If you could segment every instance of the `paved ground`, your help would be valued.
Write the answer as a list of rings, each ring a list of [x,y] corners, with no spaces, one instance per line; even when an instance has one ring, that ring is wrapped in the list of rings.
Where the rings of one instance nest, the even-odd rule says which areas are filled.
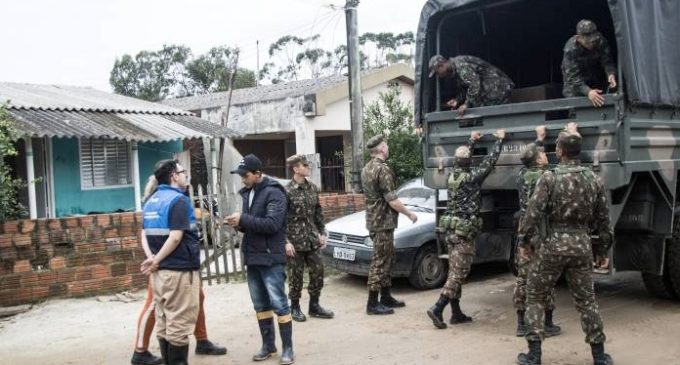
[[[341,274],[327,280],[321,303],[337,312],[334,320],[311,319],[304,323],[294,325],[294,338],[298,364],[513,364],[517,352],[525,347],[523,339],[514,336],[515,311],[511,308],[512,276],[493,266],[474,267],[470,283],[464,287],[463,309],[474,317],[474,323],[441,330],[434,329],[424,312],[438,296],[438,290],[416,291],[404,281],[395,282],[395,294],[408,305],[390,317],[365,316],[365,279]],[[30,311],[0,323],[0,364],[129,364],[132,347],[135,320],[142,303],[102,302],[91,299],[55,300],[38,305]],[[644,289],[637,273],[599,278],[597,287],[608,340],[607,347],[618,365],[631,364],[680,364],[680,304],[650,298]],[[210,338],[230,348],[228,355],[219,357],[191,356],[190,364],[251,364],[250,357],[261,342],[245,283],[206,287],[207,297],[206,308]],[[563,335],[546,340],[543,364],[592,364],[588,347],[584,342],[577,314],[565,287],[558,289],[558,307],[556,318],[563,328]],[[278,364],[278,358],[273,358],[262,364]],[[151,350],[159,354],[155,342]]]

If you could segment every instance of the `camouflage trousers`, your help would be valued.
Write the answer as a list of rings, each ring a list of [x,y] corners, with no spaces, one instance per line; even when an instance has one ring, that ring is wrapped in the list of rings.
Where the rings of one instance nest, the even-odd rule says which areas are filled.
[[[448,248],[449,264],[447,280],[440,293],[451,299],[460,299],[462,283],[469,274],[474,259],[475,251],[474,238],[469,240],[463,238],[457,235],[450,229],[446,234],[445,238]]]
[[[324,267],[320,256],[317,249],[310,251],[296,251],[295,257],[288,257],[289,283],[289,299],[294,300],[299,300],[303,289],[304,271],[306,265],[309,273],[308,294],[312,297],[319,297],[324,283]]]
[[[527,287],[527,278],[532,264],[535,259],[535,257],[527,259],[521,258],[518,250],[516,254],[516,262],[518,274],[516,280],[513,295],[514,308],[518,311],[526,311]],[[545,309],[551,311],[555,309],[555,289],[553,288],[549,290],[549,291],[545,300]]]
[[[553,289],[559,277],[564,274],[576,308],[580,314],[581,325],[585,334],[587,343],[604,343],[606,338],[603,329],[603,325],[595,298],[592,274],[592,256],[571,256],[550,254],[539,251],[537,261],[532,264],[528,277],[527,286],[527,308],[525,316],[528,330],[525,338],[529,341],[541,341],[544,337],[544,323],[545,307],[544,300],[549,291]]]
[[[382,288],[391,287],[391,277],[392,269],[396,260],[396,255],[394,247],[394,230],[386,230],[382,231],[370,231],[370,237],[373,242],[373,252],[370,264],[368,280],[367,284],[369,291],[378,291]]]

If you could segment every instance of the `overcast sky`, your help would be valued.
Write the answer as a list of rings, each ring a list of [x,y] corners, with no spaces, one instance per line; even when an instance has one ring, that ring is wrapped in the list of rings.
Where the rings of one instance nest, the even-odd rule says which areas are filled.
[[[239,46],[242,50],[241,65],[252,69],[256,67],[256,40],[260,40],[260,65],[267,61],[267,46],[285,33],[305,36],[320,33],[327,47],[346,42],[344,11],[330,9],[329,4],[344,6],[344,0],[329,1],[325,0],[121,0],[94,1],[90,0],[10,0],[3,2],[0,30],[2,48],[0,52],[0,81],[87,86],[109,91],[108,77],[115,59],[126,53],[134,55],[141,50],[157,50],[164,44],[183,44],[189,46],[195,54],[203,53],[212,47],[220,45]],[[424,0],[361,0],[359,7],[359,32],[396,32],[415,31]]]

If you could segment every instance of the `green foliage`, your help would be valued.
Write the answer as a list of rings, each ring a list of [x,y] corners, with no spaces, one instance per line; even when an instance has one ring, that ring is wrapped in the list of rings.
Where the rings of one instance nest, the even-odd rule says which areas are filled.
[[[14,128],[13,122],[6,110],[6,108],[3,104],[0,108],[0,222],[22,218],[26,215],[26,208],[18,201],[18,193],[25,185],[22,180],[12,178],[10,168],[5,161],[5,158],[9,156],[16,156],[17,152],[14,142],[18,136],[17,132]]]
[[[409,179],[423,175],[423,166],[421,146],[413,122],[413,112],[412,107],[401,100],[401,91],[399,85],[390,85],[388,92],[381,92],[379,98],[374,102],[366,106],[364,110],[363,122],[364,136],[365,141],[378,134],[381,134],[388,138],[389,156],[387,163],[394,171],[399,185]],[[368,151],[365,151],[365,161],[369,158]]]
[[[151,101],[158,101],[170,97],[180,97],[228,90],[228,83],[230,75],[234,67],[238,49],[225,46],[211,48],[207,53],[194,58],[190,48],[185,46],[177,45],[164,45],[160,51],[141,51],[134,57],[126,54],[114,62],[109,81],[115,93]],[[250,87],[255,86],[255,72],[240,67],[236,73],[234,88]]]

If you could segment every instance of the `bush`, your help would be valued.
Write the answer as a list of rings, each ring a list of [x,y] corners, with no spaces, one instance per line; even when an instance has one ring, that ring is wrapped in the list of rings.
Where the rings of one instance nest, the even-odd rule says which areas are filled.
[[[0,107],[0,222],[22,218],[26,215],[26,208],[18,201],[18,193],[25,185],[21,179],[13,179],[10,168],[4,159],[9,156],[16,156],[17,152],[14,141],[18,140],[18,133],[14,127],[14,123],[4,105]]]

